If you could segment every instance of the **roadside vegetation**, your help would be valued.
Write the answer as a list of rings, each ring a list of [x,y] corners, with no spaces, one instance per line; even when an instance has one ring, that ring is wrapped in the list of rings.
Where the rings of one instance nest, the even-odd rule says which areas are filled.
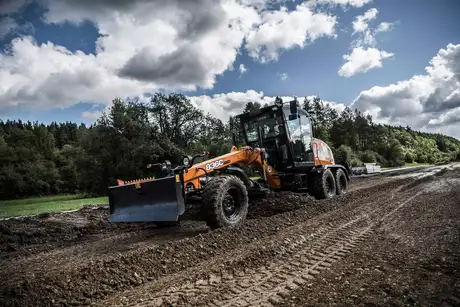
[[[69,122],[45,124],[9,120],[0,122],[0,199],[5,200],[41,196],[78,194],[80,198],[72,199],[51,198],[45,207],[71,209],[80,206],[89,199],[82,201],[81,197],[106,196],[107,186],[116,184],[116,178],[127,180],[151,176],[145,165],[167,159],[174,164],[179,163],[184,155],[208,151],[213,156],[229,152],[232,144],[229,122],[224,122],[196,108],[185,95],[172,93],[168,95],[157,93],[147,102],[114,100],[108,113],[102,115],[94,125],[87,126]],[[364,162],[377,162],[383,167],[394,167],[412,163],[434,163],[460,159],[460,141],[440,134],[433,134],[414,131],[409,127],[397,127],[375,124],[370,116],[365,116],[356,110],[348,108],[339,113],[323,102],[318,97],[311,101],[306,99],[301,104],[311,114],[315,136],[327,142],[335,151],[337,163],[346,160],[352,165],[358,165]],[[0,203],[2,216],[12,207],[17,207],[21,214],[37,210],[37,202],[26,200],[17,202]],[[249,102],[245,107],[245,112],[262,106],[257,103]]]
[[[0,218],[19,216],[25,216],[34,215],[42,213],[57,212],[79,209],[86,205],[101,204],[108,204],[108,197],[87,198],[83,195],[79,194],[74,195],[69,195],[47,196],[32,198],[9,200],[0,201]]]

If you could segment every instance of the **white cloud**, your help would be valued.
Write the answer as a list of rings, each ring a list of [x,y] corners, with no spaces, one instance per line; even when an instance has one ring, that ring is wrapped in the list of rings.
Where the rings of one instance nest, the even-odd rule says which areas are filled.
[[[3,0],[1,1],[0,10],[0,15],[3,14],[7,15],[8,14],[16,13],[17,12],[27,4],[31,0]]]
[[[415,129],[421,129],[427,131],[433,131],[445,133],[460,138],[459,112],[460,104],[460,44],[450,44],[444,49],[440,49],[437,55],[432,58],[429,66],[425,67],[426,73],[422,75],[415,75],[409,79],[385,86],[375,86],[368,90],[362,92],[353,102],[352,107],[366,112],[372,115],[378,122],[401,125],[409,125]]]
[[[379,68],[383,66],[382,61],[383,60],[394,56],[394,54],[385,51],[381,51],[377,49],[373,48],[367,48],[357,47],[348,55],[344,55],[343,58],[348,61],[340,67],[338,73],[339,75],[348,78],[359,73],[364,73],[374,68]]]
[[[378,11],[376,8],[371,8],[362,15],[357,16],[353,22],[352,25],[353,25],[354,33],[361,32],[363,32],[367,30],[369,25],[369,22],[377,17]]]
[[[428,123],[428,126],[435,126],[433,127],[439,126],[448,125],[456,123],[460,125],[460,107],[457,107],[457,108],[450,110],[445,113],[440,115],[438,118],[430,119]]]
[[[16,38],[12,43],[11,54],[0,54],[0,107],[20,106],[43,109],[57,107],[69,107],[78,102],[92,101],[101,103],[105,102],[109,103],[115,96],[124,96],[128,93],[135,95],[140,95],[151,88],[136,81],[123,79],[112,73],[98,61],[97,57],[93,55],[87,55],[81,52],[72,53],[65,48],[51,43],[37,45],[30,37]]]
[[[286,73],[281,73],[280,75],[280,79],[284,81],[287,80],[288,76],[288,74]]]
[[[247,69],[244,64],[240,64],[239,66],[240,76],[244,74],[247,70]]]
[[[278,11],[267,11],[263,12],[261,17],[262,21],[258,27],[251,29],[247,37],[246,49],[248,50],[250,56],[258,60],[263,63],[278,60],[280,50],[287,50],[296,47],[303,48],[308,42],[312,42],[321,37],[326,36],[335,36],[336,17],[321,13],[314,13],[305,2],[304,4],[297,5],[295,10],[290,12],[284,6]]]
[[[349,6],[359,8],[363,6],[372,2],[374,0],[317,0],[317,3],[320,4],[324,4],[339,5],[343,7],[345,7]]]
[[[350,54],[343,55],[343,58],[348,61],[342,65],[338,71],[339,75],[348,78],[359,73],[365,73],[371,69],[376,68],[381,68],[383,65],[383,60],[393,57],[393,53],[377,49],[376,46],[377,45],[376,34],[378,33],[390,31],[393,27],[395,23],[384,22],[380,23],[377,28],[373,29],[370,25],[371,21],[376,19],[379,11],[375,8],[371,8],[362,15],[356,16],[352,24],[354,32],[351,35],[357,37],[351,42],[350,47],[353,48]]]
[[[8,35],[16,30],[19,26],[15,20],[13,18],[9,17],[5,17],[1,19],[0,20],[0,41],[2,40]]]
[[[352,24],[354,32],[351,35],[357,37],[352,41],[351,46],[352,48],[365,46],[369,46],[373,47],[377,44],[376,35],[380,33],[392,31],[397,22],[392,23],[388,22],[382,22],[375,28],[370,26],[370,22],[377,18],[378,10],[374,8],[371,8],[362,15],[356,16]]]
[[[84,121],[94,122],[102,115],[102,111],[83,111],[81,115],[82,119],[86,120]]]
[[[189,97],[191,101],[195,106],[204,110],[205,112],[210,114],[225,121],[227,121],[229,117],[240,113],[243,111],[244,107],[247,102],[258,102],[262,105],[267,104],[273,104],[276,97],[265,96],[262,91],[258,92],[253,90],[249,90],[246,92],[234,92],[217,94],[210,96],[205,95],[199,96],[193,96]],[[331,101],[323,100],[323,103],[329,105],[338,112],[342,112],[345,106],[342,104]],[[294,96],[279,96],[286,102],[294,99]],[[303,104],[303,97],[298,97],[299,102]],[[306,97],[313,101],[314,96],[310,95]]]
[[[396,23],[383,22],[381,23],[380,23],[376,30],[376,32],[387,32],[392,30],[395,24]]]
[[[78,24],[85,20],[92,21],[101,35],[96,42],[96,55],[80,52],[71,52],[64,47],[49,43],[37,45],[31,37],[20,37],[11,42],[11,51],[0,55],[0,108],[15,106],[33,108],[67,107],[80,102],[110,103],[114,96],[137,96],[163,88],[169,90],[194,90],[198,87],[209,89],[213,87],[216,77],[232,67],[241,48],[247,48],[255,59],[275,59],[280,51],[304,45],[306,41],[311,42],[322,36],[330,36],[334,34],[335,17],[320,13],[314,13],[307,7],[300,5],[292,12],[282,9],[278,11],[266,11],[273,4],[274,0],[241,1],[237,0],[198,0],[194,1],[184,0],[169,1],[164,0],[113,1],[109,0],[40,0],[47,10],[44,17],[45,22],[60,24],[66,22]],[[12,11],[19,9],[16,5],[7,10]],[[242,46],[246,38],[248,43]]]

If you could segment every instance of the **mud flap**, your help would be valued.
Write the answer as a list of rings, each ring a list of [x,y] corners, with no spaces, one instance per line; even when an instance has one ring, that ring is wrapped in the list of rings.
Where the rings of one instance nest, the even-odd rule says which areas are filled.
[[[109,222],[162,222],[177,221],[180,215],[184,214],[185,208],[185,202],[183,194],[183,186],[178,175],[144,182],[109,187],[109,203],[110,211]]]

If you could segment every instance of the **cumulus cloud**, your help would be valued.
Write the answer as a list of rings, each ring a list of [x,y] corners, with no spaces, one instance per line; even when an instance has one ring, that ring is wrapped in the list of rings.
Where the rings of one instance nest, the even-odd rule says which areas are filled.
[[[367,4],[371,3],[374,0],[317,0],[317,4],[321,4],[338,5],[344,7],[349,7],[347,6],[359,8],[362,7]]]
[[[280,75],[280,79],[284,81],[287,80],[288,76],[288,74],[286,73],[280,73],[282,74],[278,74]]]
[[[83,120],[91,122],[95,122],[101,117],[103,112],[101,111],[84,111],[83,113],[82,111],[81,117]]]
[[[365,73],[371,69],[383,67],[383,60],[393,57],[393,53],[382,50],[376,49],[377,41],[375,35],[378,33],[387,32],[393,29],[395,23],[385,22],[381,22],[376,28],[370,27],[370,22],[376,19],[379,11],[375,8],[371,8],[362,15],[356,16],[352,24],[354,32],[351,35],[357,37],[351,42],[350,47],[353,48],[350,54],[343,55],[343,59],[347,61],[338,69],[338,75],[348,78],[359,73]]]
[[[453,124],[457,123],[460,124],[460,107],[457,107],[457,108],[450,110],[444,114],[440,115],[439,118],[431,119],[429,120],[428,125],[428,126],[432,126],[436,127],[440,126]]]
[[[379,122],[403,125],[408,125],[417,129],[441,132],[460,138],[458,119],[460,104],[460,45],[449,44],[445,49],[441,49],[430,61],[430,65],[425,68],[426,73],[422,75],[415,75],[409,79],[385,86],[375,86],[368,90],[362,91],[352,104],[353,107],[370,114]]]
[[[361,32],[363,32],[367,30],[369,26],[369,22],[377,17],[378,11],[376,8],[371,8],[362,15],[357,16],[353,22],[352,25],[353,25],[354,33]]]
[[[246,48],[256,61],[274,60],[281,51],[312,42],[320,37],[333,35],[336,21],[334,16],[316,12],[304,5],[299,5],[291,12],[284,8],[272,10],[275,0],[193,0],[139,0],[135,1],[87,0],[39,0],[45,9],[44,22],[58,24],[69,22],[77,25],[85,21],[91,21],[98,29],[100,36],[96,42],[96,53],[71,52],[64,47],[50,42],[38,45],[32,37],[27,36],[14,39],[8,52],[0,54],[0,107],[20,106],[44,108],[66,107],[79,102],[109,103],[114,96],[127,97],[161,89],[194,91],[198,87],[209,89],[213,87],[217,76],[232,68],[241,48]],[[10,12],[17,11],[26,1],[14,0],[6,10]]]
[[[55,107],[69,107],[75,103],[88,101],[101,102],[109,102],[116,96],[124,96],[128,93],[139,95],[148,90],[149,86],[142,86],[139,82],[123,79],[107,70],[94,55],[87,55],[80,51],[73,53],[61,46],[57,46],[51,43],[37,45],[30,36],[13,40],[10,54],[0,54],[0,107],[23,106],[44,109]]]
[[[7,16],[6,16],[0,19],[0,41],[1,41],[5,40],[8,36],[13,35],[18,35],[29,34],[34,33],[35,30],[33,26],[30,22],[25,23],[20,25],[17,22],[14,18]]]
[[[8,35],[16,30],[19,26],[15,20],[13,18],[9,17],[5,17],[0,20],[0,41],[2,40]]]
[[[239,66],[240,76],[244,74],[247,70],[247,69],[244,64],[240,64]]]
[[[296,6],[296,10],[289,12],[284,6],[278,11],[267,11],[262,14],[261,19],[261,23],[255,28],[251,29],[247,37],[246,49],[248,50],[250,56],[258,60],[263,63],[278,60],[280,50],[287,50],[296,47],[303,48],[306,44],[324,36],[335,36],[336,17],[328,15],[324,13],[314,13],[305,2]]]
[[[399,22],[381,22],[377,27],[373,27],[369,24],[377,18],[378,12],[377,8],[371,8],[362,15],[356,16],[353,22],[352,21],[353,31],[352,36],[356,36],[355,37],[351,44],[352,47],[369,46],[375,47],[376,43],[377,45],[376,35],[380,33],[388,32],[394,29],[395,25]]]
[[[259,102],[262,106],[266,103],[270,105],[274,103],[276,97],[267,96],[266,97],[262,91],[258,92],[253,90],[249,90],[245,92],[235,92],[216,94],[211,96],[205,95],[189,97],[192,103],[197,107],[212,115],[225,121],[227,121],[229,117],[242,112],[247,102]],[[323,100],[323,103],[330,106],[338,112],[342,112],[345,107],[344,105],[333,101]],[[294,99],[294,97],[292,96],[279,96],[286,102]],[[316,96],[311,95],[307,95],[308,99],[312,100]],[[299,102],[303,102],[303,97],[298,97]]]
[[[396,23],[385,22],[381,22],[383,23],[380,23],[376,30],[376,32],[386,32],[390,31],[394,28],[395,24]]]
[[[364,73],[374,68],[379,68],[383,66],[382,61],[389,58],[394,56],[394,54],[385,51],[381,51],[375,48],[368,48],[358,47],[354,48],[351,54],[345,55],[343,57],[347,62],[341,66],[338,72],[339,75],[348,78],[359,73]]]
[[[3,0],[1,1],[0,10],[0,15],[2,15],[2,14],[6,15],[18,12],[21,9],[29,2],[32,0]]]

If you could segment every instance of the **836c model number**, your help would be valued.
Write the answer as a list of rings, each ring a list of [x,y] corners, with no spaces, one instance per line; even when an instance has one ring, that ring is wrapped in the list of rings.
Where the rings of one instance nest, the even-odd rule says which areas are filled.
[[[224,160],[221,159],[221,160],[214,161],[207,164],[206,165],[205,167],[207,171],[208,171],[221,166],[224,165]]]

